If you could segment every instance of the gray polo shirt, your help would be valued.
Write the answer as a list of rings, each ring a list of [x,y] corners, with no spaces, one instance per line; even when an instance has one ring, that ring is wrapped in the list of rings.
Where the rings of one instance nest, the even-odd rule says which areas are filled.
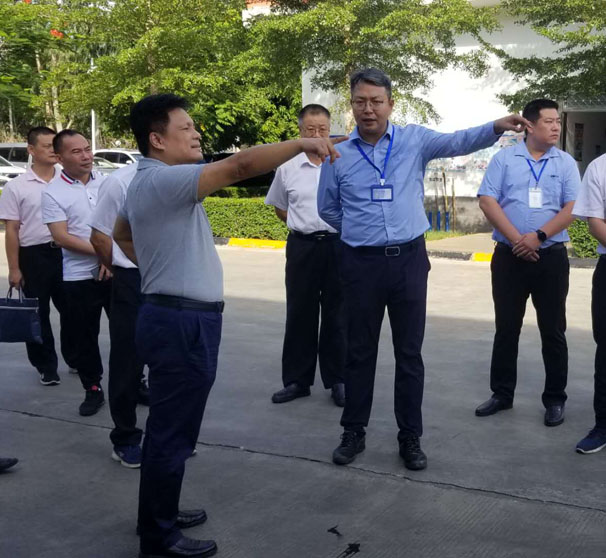
[[[223,300],[223,277],[222,266],[216,250],[206,212],[197,198],[198,180],[204,165],[178,165],[170,166],[156,159],[145,158],[139,161],[137,172],[130,185],[125,202],[120,211],[120,216],[128,221],[131,227],[134,245],[142,280],[141,290],[145,294],[162,294],[182,297],[199,301],[214,302]]]

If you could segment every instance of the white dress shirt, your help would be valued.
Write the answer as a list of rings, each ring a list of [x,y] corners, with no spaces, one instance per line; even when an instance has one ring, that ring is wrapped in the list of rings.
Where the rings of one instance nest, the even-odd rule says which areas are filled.
[[[128,188],[137,171],[138,163],[135,163],[125,166],[111,173],[103,182],[102,186],[99,191],[99,197],[98,202],[91,216],[89,225],[95,229],[108,236],[112,237],[114,225],[120,209],[125,201]],[[112,264],[119,267],[126,268],[135,268],[137,267],[123,252],[116,243],[112,239]]]
[[[19,246],[25,247],[49,243],[52,239],[49,229],[42,221],[41,206],[41,198],[49,183],[38,177],[32,169],[28,168],[26,172],[10,181],[6,184],[0,197],[0,219],[20,221],[19,234]],[[57,177],[60,171],[56,170],[55,177]]]
[[[591,162],[587,168],[583,177],[582,184],[577,197],[572,213],[576,216],[582,218],[594,217],[602,219],[606,219],[606,153]],[[599,243],[598,250],[598,254],[606,254],[606,247]]]
[[[320,231],[336,232],[337,231],[320,218],[317,207],[317,195],[321,166],[312,163],[305,153],[301,153],[278,168],[265,200],[265,204],[287,211],[287,225],[289,229],[305,234],[309,234]]]
[[[50,183],[42,195],[42,219],[45,224],[66,221],[68,233],[88,242],[90,241],[91,228],[89,224],[92,212],[97,203],[99,187],[103,181],[104,177],[92,172],[89,181],[86,185],[68,176],[63,169]],[[70,281],[96,279],[99,262],[97,256],[84,254],[63,248],[63,281]]]

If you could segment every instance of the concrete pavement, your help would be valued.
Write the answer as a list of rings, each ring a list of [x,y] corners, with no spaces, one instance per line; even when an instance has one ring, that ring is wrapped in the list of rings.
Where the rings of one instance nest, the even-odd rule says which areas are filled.
[[[365,450],[351,467],[339,468],[330,463],[331,452],[338,442],[340,412],[317,383],[310,397],[279,406],[270,403],[270,394],[280,386],[280,355],[284,321],[283,252],[219,247],[224,266],[227,303],[217,381],[211,394],[199,442],[199,455],[188,462],[182,498],[184,507],[206,507],[209,523],[191,530],[192,535],[217,539],[220,556],[267,558],[336,558],[344,555],[350,543],[360,543],[359,558],[573,557],[599,558],[606,555],[606,451],[589,457],[574,454],[574,445],[593,424],[592,401],[593,352],[589,311],[591,270],[572,269],[568,309],[570,361],[569,399],[566,422],[556,429],[543,427],[540,398],[543,376],[539,339],[531,304],[520,344],[519,381],[514,409],[481,420],[473,415],[474,408],[488,396],[488,373],[493,327],[489,264],[432,259],[425,348],[426,378],[424,448],[429,458],[429,468],[422,472],[406,471],[398,457],[393,409],[393,355],[387,319],[382,332],[373,411]],[[83,418],[76,413],[83,394],[77,378],[62,371],[62,386],[41,387],[21,345],[0,345],[0,453],[22,459],[13,471],[0,476],[0,557],[117,558],[137,556],[137,539],[134,535],[138,474],[111,461],[108,435],[111,424],[107,406],[95,417]],[[105,319],[101,337],[103,360],[107,363],[108,339]],[[6,289],[5,271],[0,260],[0,289]],[[336,524],[342,537],[326,532]]]

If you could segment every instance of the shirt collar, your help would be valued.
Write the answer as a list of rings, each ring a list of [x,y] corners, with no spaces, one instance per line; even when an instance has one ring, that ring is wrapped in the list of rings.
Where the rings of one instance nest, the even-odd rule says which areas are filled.
[[[316,164],[311,161],[306,153],[301,153],[301,159],[299,163],[299,167],[308,166],[310,166],[314,168],[319,168],[322,166],[320,162],[320,164]]]
[[[387,129],[383,136],[378,140],[377,144],[386,136],[391,139],[393,134],[394,126],[389,120],[388,122]],[[361,137],[359,133],[358,126],[356,126],[353,131],[349,135],[349,139],[352,140],[358,139],[356,140],[365,141]]]
[[[525,141],[521,141],[516,145],[515,150],[515,155],[520,156],[532,161],[534,159],[529,152]],[[559,157],[559,150],[553,145],[539,160],[547,159],[550,158]]]
[[[32,167],[28,167],[26,171],[27,172],[23,174],[24,179],[28,181],[33,181],[38,182],[43,184],[47,184],[51,181],[47,182],[41,178],[33,171]],[[57,175],[57,171],[55,168],[55,172],[53,176],[52,181]]]
[[[77,182],[77,183],[82,184],[80,181],[69,176],[63,168],[61,172],[60,176],[63,181],[69,184],[73,184]],[[96,180],[97,176],[95,171],[91,171],[91,173],[89,183],[92,181]]]
[[[157,159],[148,157],[143,157],[145,158],[140,159],[138,163],[137,171],[147,168],[161,166],[169,166],[165,163]]]

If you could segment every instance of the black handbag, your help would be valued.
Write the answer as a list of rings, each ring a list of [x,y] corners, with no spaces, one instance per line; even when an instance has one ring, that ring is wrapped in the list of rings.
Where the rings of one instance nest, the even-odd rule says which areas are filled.
[[[12,286],[8,292],[6,298],[0,298],[0,342],[27,342],[42,343],[41,328],[39,312],[39,304],[37,298],[24,298],[22,290],[18,289],[19,295],[18,299],[12,299]]]

